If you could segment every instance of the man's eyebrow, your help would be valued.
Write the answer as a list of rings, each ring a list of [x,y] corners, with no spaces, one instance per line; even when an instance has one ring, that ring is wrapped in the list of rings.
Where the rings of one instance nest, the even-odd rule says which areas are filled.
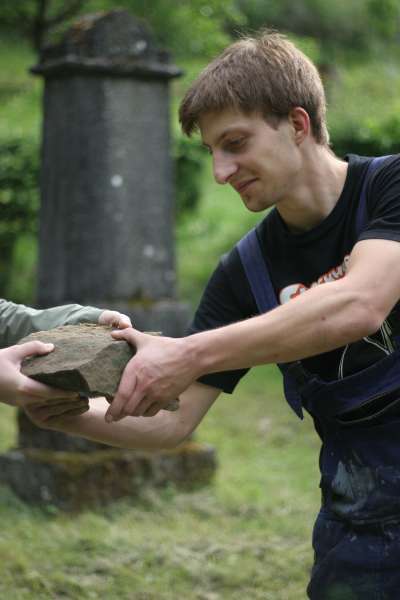
[[[216,140],[216,144],[222,142],[224,138],[230,134],[237,132],[243,133],[244,128],[238,125],[234,125],[229,127],[225,130],[218,136]],[[207,142],[202,141],[202,145],[208,149],[210,148],[209,144],[205,143]]]

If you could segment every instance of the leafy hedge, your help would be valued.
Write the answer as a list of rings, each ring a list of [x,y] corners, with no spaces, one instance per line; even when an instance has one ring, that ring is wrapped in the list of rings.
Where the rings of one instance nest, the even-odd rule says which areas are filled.
[[[0,141],[0,296],[4,297],[7,293],[13,267],[13,253],[16,242],[21,234],[36,234],[38,225],[39,191],[38,193],[39,161],[38,142],[32,139],[13,139]]]
[[[200,200],[201,190],[201,180],[202,180],[205,151],[199,144],[192,141],[181,134],[175,141],[174,159],[175,165],[176,193],[176,214],[178,219],[196,209]]]
[[[366,156],[377,156],[396,153],[400,152],[400,117],[396,115],[392,115],[382,121],[372,120],[351,125],[344,129],[332,132],[332,145],[333,149],[337,155],[343,156],[349,152]]]

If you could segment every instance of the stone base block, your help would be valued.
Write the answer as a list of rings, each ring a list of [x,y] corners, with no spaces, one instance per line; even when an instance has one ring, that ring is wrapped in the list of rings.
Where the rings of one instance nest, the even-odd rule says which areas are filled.
[[[64,452],[39,449],[14,450],[0,456],[0,483],[8,484],[20,498],[31,504],[52,505],[67,511],[75,511],[83,508],[103,506],[113,500],[124,497],[137,497],[142,489],[148,485],[159,487],[172,483],[181,488],[192,489],[210,483],[216,470],[216,455],[212,447],[194,442],[187,442],[175,449],[154,453],[115,449],[103,450],[92,452]]]

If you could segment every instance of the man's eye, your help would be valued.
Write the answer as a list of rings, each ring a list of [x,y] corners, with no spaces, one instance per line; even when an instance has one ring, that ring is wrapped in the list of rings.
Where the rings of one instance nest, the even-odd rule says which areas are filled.
[[[228,141],[227,144],[227,148],[232,151],[238,150],[240,148],[244,145],[244,138],[236,138],[238,139],[233,139]]]

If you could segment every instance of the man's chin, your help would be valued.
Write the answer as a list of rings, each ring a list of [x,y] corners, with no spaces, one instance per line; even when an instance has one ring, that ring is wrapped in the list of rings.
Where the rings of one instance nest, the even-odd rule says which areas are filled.
[[[248,210],[255,213],[264,211],[265,210],[271,206],[264,201],[262,201],[254,197],[242,197],[242,199],[243,203]]]

